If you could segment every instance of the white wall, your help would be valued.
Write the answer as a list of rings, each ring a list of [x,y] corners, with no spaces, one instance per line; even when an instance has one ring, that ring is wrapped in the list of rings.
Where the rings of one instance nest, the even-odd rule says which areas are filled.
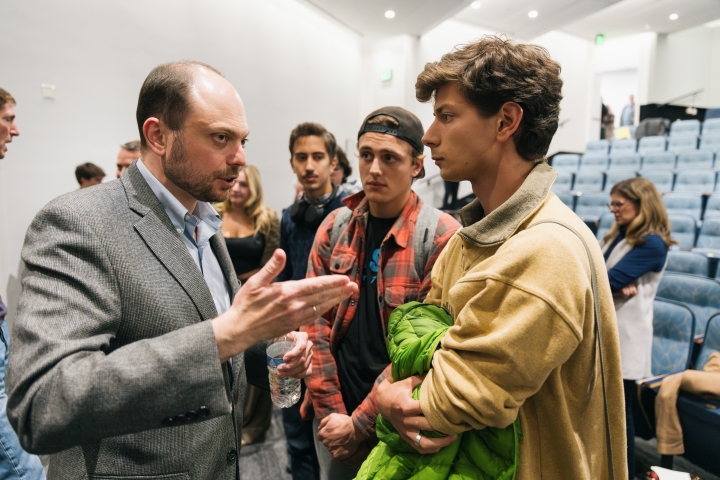
[[[638,78],[637,69],[632,69],[628,70],[620,70],[598,73],[596,78],[600,88],[599,94],[604,104],[609,107],[615,118],[615,128],[620,126],[622,112],[625,106],[629,104],[629,95],[636,95],[636,91],[638,83]],[[640,109],[636,102],[636,111]]]
[[[663,103],[680,96],[701,89],[705,90],[694,98],[688,97],[677,102],[682,105],[692,105],[700,107],[720,107],[720,27],[712,28],[701,26],[668,35],[658,36],[655,77],[650,92],[651,102]]]
[[[291,129],[301,121],[318,121],[335,133],[341,145],[355,136],[359,122],[359,109],[361,52],[359,36],[295,0],[222,0],[161,2],[132,0],[68,0],[61,2],[4,0],[0,20],[0,86],[11,92],[18,102],[16,112],[21,135],[10,145],[6,158],[0,162],[0,294],[9,302],[11,320],[19,289],[20,252],[24,234],[35,213],[52,198],[77,188],[73,172],[77,164],[90,161],[102,166],[111,181],[119,144],[138,137],[134,114],[139,89],[146,75],[156,64],[183,59],[201,60],[219,69],[237,88],[245,103],[251,132],[247,153],[249,162],[256,164],[262,173],[268,204],[278,210],[290,204],[294,193],[287,143]],[[57,100],[41,99],[41,83],[56,84]]]

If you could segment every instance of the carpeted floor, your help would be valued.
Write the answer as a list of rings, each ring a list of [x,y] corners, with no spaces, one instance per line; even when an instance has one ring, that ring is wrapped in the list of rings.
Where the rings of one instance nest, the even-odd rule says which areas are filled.
[[[287,446],[284,433],[280,408],[274,406],[271,426],[266,435],[265,442],[243,447],[240,453],[240,468],[242,480],[291,480],[292,476],[287,472],[286,468],[288,463]]]

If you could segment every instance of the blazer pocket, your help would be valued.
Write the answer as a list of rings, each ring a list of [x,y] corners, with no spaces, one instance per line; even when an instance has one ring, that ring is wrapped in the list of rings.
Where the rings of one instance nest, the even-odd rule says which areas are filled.
[[[190,480],[189,473],[184,473],[167,474],[151,475],[119,475],[97,474],[88,475],[88,480]]]

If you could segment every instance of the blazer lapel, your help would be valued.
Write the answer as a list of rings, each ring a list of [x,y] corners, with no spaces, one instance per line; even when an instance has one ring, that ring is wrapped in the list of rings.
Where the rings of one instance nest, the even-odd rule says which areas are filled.
[[[217,313],[211,293],[199,269],[192,258],[185,245],[180,238],[161,204],[150,188],[134,163],[121,178],[127,193],[130,208],[141,216],[133,226],[158,259],[180,284],[194,303],[203,320],[207,320],[216,317]]]

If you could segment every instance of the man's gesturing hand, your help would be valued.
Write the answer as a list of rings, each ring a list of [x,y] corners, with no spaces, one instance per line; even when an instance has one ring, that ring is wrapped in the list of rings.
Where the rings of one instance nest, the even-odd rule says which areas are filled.
[[[246,282],[235,297],[231,306],[227,311],[213,320],[213,329],[217,343],[221,363],[256,344],[295,330],[313,320],[357,291],[357,285],[344,276],[325,276],[295,281],[272,283],[284,267],[286,258],[285,253],[278,249],[264,267]]]
[[[379,411],[391,423],[406,442],[411,445],[421,454],[435,453],[457,439],[456,435],[439,438],[429,438],[423,435],[418,446],[415,442],[417,435],[422,430],[427,431],[434,430],[423,414],[420,406],[420,402],[412,399],[412,392],[416,386],[422,383],[422,377],[413,376],[401,381],[391,383],[388,377],[377,387],[376,399]]]

